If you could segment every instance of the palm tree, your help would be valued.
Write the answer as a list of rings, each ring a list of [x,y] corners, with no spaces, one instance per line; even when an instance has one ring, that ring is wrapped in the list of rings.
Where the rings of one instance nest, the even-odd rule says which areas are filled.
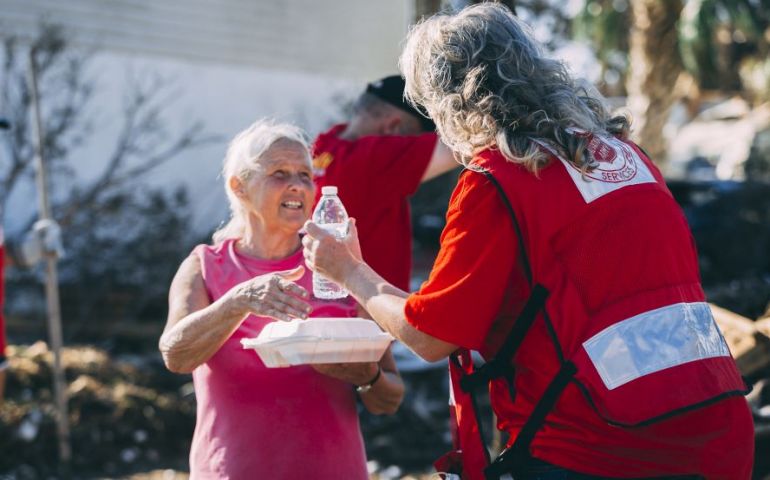
[[[765,101],[769,92],[768,73],[760,74],[759,84],[754,80],[756,71],[767,70],[770,47],[767,31],[770,26],[770,0],[689,0],[685,6],[678,24],[680,50],[685,69],[695,78],[700,89],[740,92],[750,100]]]
[[[683,7],[683,0],[631,0],[631,29],[629,39],[629,60],[630,68],[626,82],[628,97],[628,106],[634,118],[634,139],[648,152],[652,159],[660,163],[665,162],[666,144],[663,135],[663,128],[669,116],[671,108],[676,99],[675,85],[682,70],[682,64],[678,49],[678,37],[676,24]]]
[[[697,114],[704,92],[736,93],[751,101],[767,100],[770,84],[766,71],[770,70],[768,39],[765,33],[770,25],[770,0],[589,0],[573,23],[575,35],[592,42],[604,72],[609,72],[620,79],[619,83],[600,82],[599,88],[607,94],[620,95],[626,93],[634,118],[635,139],[660,163],[665,163],[665,146],[662,131],[673,103],[684,96],[691,116]]]
[[[571,23],[572,38],[585,41],[591,45],[601,68],[597,88],[604,94],[609,96],[626,97],[625,83],[628,66],[629,34],[631,22],[630,8],[626,0],[593,0],[585,5]]]

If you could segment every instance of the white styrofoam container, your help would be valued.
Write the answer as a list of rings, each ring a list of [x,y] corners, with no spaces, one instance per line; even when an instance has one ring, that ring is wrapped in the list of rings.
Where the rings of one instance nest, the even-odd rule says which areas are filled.
[[[267,367],[272,368],[306,364],[331,363],[374,362],[380,359],[393,339],[391,335],[382,331],[373,321],[360,318],[312,318],[307,320],[277,321],[266,325],[257,337],[240,339],[244,348],[255,350]]]

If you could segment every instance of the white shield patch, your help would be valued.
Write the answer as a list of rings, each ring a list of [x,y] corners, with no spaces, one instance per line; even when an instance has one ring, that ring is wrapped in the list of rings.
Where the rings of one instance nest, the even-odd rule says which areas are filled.
[[[625,143],[612,136],[598,136],[594,135],[589,142],[587,148],[598,163],[598,167],[592,171],[584,173],[560,154],[549,143],[539,140],[537,142],[556,156],[563,164],[585,201],[589,203],[607,194],[627,186],[646,183],[655,183],[656,179],[634,149]]]

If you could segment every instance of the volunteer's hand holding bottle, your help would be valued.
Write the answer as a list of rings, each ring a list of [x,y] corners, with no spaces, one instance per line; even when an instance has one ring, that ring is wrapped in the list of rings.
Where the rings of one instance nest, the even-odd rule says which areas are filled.
[[[337,196],[337,187],[326,186],[322,190],[322,197],[313,214],[313,221],[306,222],[305,227],[311,229],[305,234],[308,244],[321,237],[326,237],[328,243],[333,249],[337,239],[346,239],[350,247],[349,255],[360,262],[362,258],[354,219],[349,219],[342,203]],[[385,372],[377,362],[314,364],[310,365],[316,370],[321,373],[355,385],[358,392],[362,394],[369,392],[379,380],[382,374],[394,376],[393,380],[400,384],[400,380],[395,373],[395,363],[391,364],[392,358],[383,359],[390,372]],[[338,277],[328,275],[325,269],[313,269],[313,295],[317,298],[330,299],[347,297],[348,293],[340,283],[335,281]],[[369,403],[370,410],[379,411],[391,411],[396,407],[400,397],[396,395],[382,395],[363,400]],[[360,311],[367,316],[365,309]]]
[[[337,186],[323,186],[322,195],[312,215],[312,228],[317,228],[323,231],[333,238],[345,238],[347,234],[351,220],[348,216],[345,208],[337,194]],[[341,283],[336,283],[328,278],[323,271],[313,271],[313,293],[316,298],[328,299],[343,298],[348,296],[349,292],[345,290]],[[357,254],[360,258],[360,247]]]
[[[324,229],[313,222],[309,221],[304,226],[306,233],[302,241],[304,248],[304,255],[306,264],[314,273],[322,275],[344,288],[344,282],[359,264],[363,262],[355,220],[351,218],[348,222],[348,230],[346,235],[340,238]]]

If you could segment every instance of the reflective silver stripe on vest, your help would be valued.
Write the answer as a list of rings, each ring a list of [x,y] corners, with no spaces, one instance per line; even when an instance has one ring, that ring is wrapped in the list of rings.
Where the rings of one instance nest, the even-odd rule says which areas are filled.
[[[710,308],[707,303],[678,303],[646,312],[624,320],[605,329],[582,344],[607,388],[611,390],[648,374],[697,360],[731,355],[727,345],[713,318]]]

